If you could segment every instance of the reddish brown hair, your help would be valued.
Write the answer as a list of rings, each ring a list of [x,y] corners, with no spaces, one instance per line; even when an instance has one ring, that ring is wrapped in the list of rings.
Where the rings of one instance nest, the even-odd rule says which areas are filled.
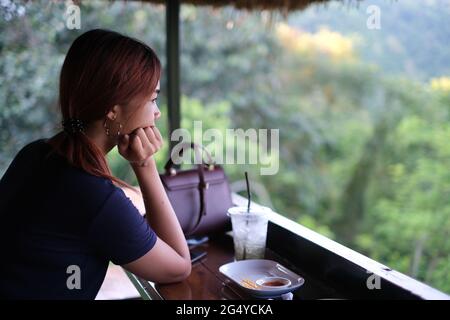
[[[75,39],[67,54],[61,70],[59,93],[59,104],[63,119],[74,118],[80,119],[87,126],[92,122],[104,118],[114,105],[120,105],[129,108],[138,108],[129,104],[133,100],[147,97],[155,90],[161,75],[161,63],[154,51],[148,46],[140,41],[109,30],[95,29],[84,33]],[[70,134],[63,132],[57,134],[52,142],[55,151],[63,156],[73,165],[80,168],[93,175],[110,179],[117,184],[130,187],[127,183],[113,176],[103,153],[88,136],[81,132]]]

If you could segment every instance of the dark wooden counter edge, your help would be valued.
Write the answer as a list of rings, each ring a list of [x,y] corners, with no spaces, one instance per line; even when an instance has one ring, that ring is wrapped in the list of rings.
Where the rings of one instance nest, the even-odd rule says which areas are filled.
[[[267,247],[311,275],[335,290],[348,299],[407,299],[450,300],[450,296],[438,290],[388,267],[311,230],[273,211],[269,218]],[[138,278],[127,272],[127,274],[141,295],[143,299],[159,300],[163,299],[155,288],[154,284]],[[236,194],[233,194],[233,204],[246,206],[248,200]],[[368,289],[367,282],[373,283],[374,276],[380,279],[379,289]]]

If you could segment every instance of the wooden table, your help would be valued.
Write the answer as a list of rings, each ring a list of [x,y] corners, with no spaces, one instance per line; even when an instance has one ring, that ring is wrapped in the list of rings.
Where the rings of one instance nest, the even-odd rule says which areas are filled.
[[[185,280],[179,283],[167,285],[158,285],[139,278],[128,272],[126,272],[128,276],[140,294],[143,299],[160,300],[220,300],[255,299],[244,292],[237,286],[219,272],[219,268],[224,264],[234,261],[234,255],[233,240],[230,234],[224,234],[213,238],[205,245],[197,246],[196,249],[208,252],[207,256],[193,265],[191,275]],[[318,277],[306,269],[300,269],[302,264],[296,263],[292,263],[277,253],[280,248],[278,246],[285,242],[277,240],[273,241],[269,231],[267,242],[267,247],[264,258],[276,261],[303,277],[305,280],[305,284],[293,293],[292,300],[304,299],[341,298],[345,296],[337,292],[323,281],[322,277]],[[144,214],[145,210],[143,199],[139,192],[124,188],[124,192],[130,199],[141,213]],[[267,248],[275,248],[276,252]],[[235,202],[240,199],[234,199]],[[302,262],[306,264],[307,260]]]
[[[193,264],[191,275],[187,279],[180,283],[160,285],[151,283],[128,273],[129,277],[138,289],[144,299],[185,300],[250,300],[255,298],[248,295],[236,285],[219,272],[219,267],[224,264],[234,261],[234,250],[232,237],[227,234],[212,239],[206,244],[197,246],[196,249],[207,252],[207,255],[201,260]],[[288,267],[295,272],[297,271],[280,257],[273,252],[267,249],[265,258],[275,260]],[[294,291],[293,299],[299,298]]]

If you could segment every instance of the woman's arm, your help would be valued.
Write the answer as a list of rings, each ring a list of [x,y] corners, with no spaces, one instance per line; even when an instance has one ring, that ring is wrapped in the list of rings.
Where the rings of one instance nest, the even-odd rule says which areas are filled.
[[[183,232],[160,179],[154,159],[152,159],[148,166],[143,167],[134,165],[132,167],[137,177],[141,190],[146,210],[146,216],[150,225],[157,235],[178,253],[183,258],[190,262],[190,256],[188,247]]]
[[[136,151],[141,155],[141,160],[134,161],[130,161],[137,178],[143,196],[147,219],[150,225],[157,235],[158,239],[154,247],[146,254],[142,257],[124,266],[125,268],[141,277],[154,282],[165,283],[181,281],[189,275],[191,271],[191,263],[189,250],[183,233],[180,225],[164,189],[158,173],[155,161],[152,156],[145,158],[144,149]],[[153,145],[157,145],[161,139],[159,132],[156,128],[146,128],[137,130],[136,136],[131,139],[139,139],[144,142],[142,145],[149,143]],[[119,145],[119,151],[126,155],[125,148],[132,144],[137,140],[131,141],[127,137],[128,141],[127,146],[123,145]],[[150,150],[149,154],[153,155],[161,146],[160,144],[155,150]]]

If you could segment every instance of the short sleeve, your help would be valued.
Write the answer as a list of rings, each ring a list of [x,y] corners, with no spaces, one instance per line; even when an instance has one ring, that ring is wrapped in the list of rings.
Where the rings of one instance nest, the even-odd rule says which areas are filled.
[[[156,243],[157,237],[156,233],[152,230],[146,220],[141,215],[137,209],[121,189],[116,188],[107,199],[101,208],[98,214],[92,223],[89,232],[89,238],[94,247],[103,255],[115,264],[120,265],[129,263],[141,257],[151,250]]]

